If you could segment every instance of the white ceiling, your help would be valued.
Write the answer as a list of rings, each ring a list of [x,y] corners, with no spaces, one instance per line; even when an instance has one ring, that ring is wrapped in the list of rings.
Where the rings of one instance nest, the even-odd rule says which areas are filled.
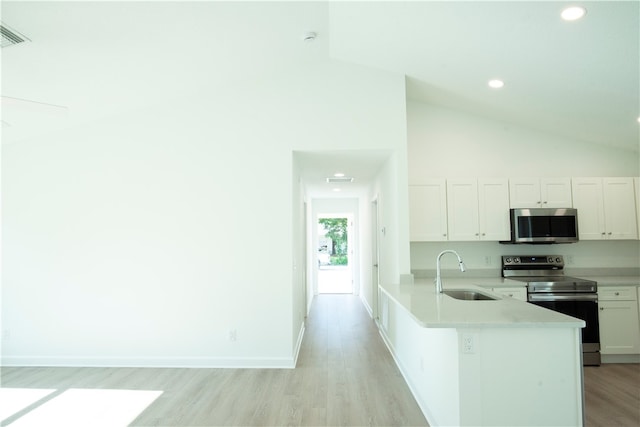
[[[295,152],[295,155],[301,169],[301,176],[305,181],[308,194],[312,197],[324,197],[339,198],[348,197],[352,198],[362,194],[366,194],[369,186],[385,163],[393,154],[387,150],[340,150],[334,151]],[[353,182],[341,184],[328,183],[326,178],[333,178],[336,173],[344,173],[346,177],[354,178]]]
[[[408,97],[580,140],[619,147],[638,153],[640,136],[640,1],[580,2],[589,10],[582,21],[567,23],[558,18],[562,7],[572,2],[530,1],[296,2],[94,2],[2,2],[2,22],[30,38],[30,42],[2,49],[3,143],[16,141],[34,134],[112,116],[223,84],[230,79],[240,79],[295,66],[305,61],[338,59],[408,75]],[[366,179],[364,170],[378,169],[386,155],[351,156],[344,153],[327,153],[326,163],[343,157],[347,175],[349,165]],[[323,165],[322,157],[301,157],[307,180],[318,179]],[[496,77],[505,80],[506,86],[497,92],[487,88],[486,81]],[[309,29],[319,34],[312,48],[300,40]]]
[[[333,57],[403,73],[409,77],[408,97],[455,108],[581,140],[638,150],[639,143],[640,91],[640,1],[604,1],[592,2],[506,1],[438,2],[421,1],[406,3],[338,3],[332,9],[330,31]],[[576,3],[586,6],[587,14],[581,21],[567,22],[560,19],[560,12],[565,6]],[[507,85],[499,91],[489,89],[486,82],[493,78],[503,79]]]

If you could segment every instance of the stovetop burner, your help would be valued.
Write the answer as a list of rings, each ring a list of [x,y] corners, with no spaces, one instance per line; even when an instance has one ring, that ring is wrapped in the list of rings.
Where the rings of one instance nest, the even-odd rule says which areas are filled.
[[[536,292],[597,292],[597,283],[590,280],[566,276],[559,277],[555,276],[546,277],[540,276],[533,277],[507,277],[510,279],[527,283],[527,288],[529,293]]]
[[[596,292],[598,284],[594,281],[564,275],[564,258],[560,255],[542,255],[538,256],[502,256],[502,273],[503,277],[527,283],[528,293],[543,292]]]

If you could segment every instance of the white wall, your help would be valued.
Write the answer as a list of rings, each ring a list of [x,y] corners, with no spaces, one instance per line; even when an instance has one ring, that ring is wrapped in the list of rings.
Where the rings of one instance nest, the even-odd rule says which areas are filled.
[[[378,250],[380,258],[379,269],[380,283],[397,283],[401,280],[402,276],[410,273],[408,235],[408,185],[406,180],[405,165],[406,154],[400,149],[384,165],[379,175],[374,191],[378,200],[379,211]]]
[[[302,327],[301,275],[291,269],[301,264],[303,255],[296,243],[303,239],[301,200],[295,181],[292,151],[342,148],[395,150],[405,146],[404,77],[336,62],[329,62],[266,76],[259,81],[239,81],[204,89],[197,97],[170,100],[138,112],[3,147],[2,167],[3,239],[2,326],[11,336],[3,342],[3,365],[218,366],[293,366],[293,350]],[[235,331],[236,341],[228,339]]]
[[[372,207],[373,195],[370,193],[365,196],[358,199],[358,209],[360,213],[359,229],[360,243],[360,290],[359,295],[370,315],[374,317],[373,306],[374,302],[373,297],[374,287],[377,293],[377,284],[374,284],[373,271],[373,240],[375,232],[372,225]]]
[[[640,155],[636,152],[610,148],[581,141],[571,140],[433,105],[411,101],[407,103],[409,183],[418,184],[427,178],[484,177],[621,176],[640,176]],[[583,241],[575,244],[534,246],[530,245],[501,245],[496,242],[411,243],[411,270],[434,269],[436,255],[443,249],[455,249],[460,252],[469,268],[500,270],[500,255],[546,253],[567,255],[567,269],[600,267],[615,268],[640,268],[640,244],[636,241],[602,242]],[[443,267],[455,269],[454,265],[443,259]]]
[[[572,244],[540,245],[516,245],[500,244],[496,242],[411,242],[411,262],[412,270],[435,270],[436,258],[441,251],[447,249],[454,249],[461,255],[468,270],[494,270],[499,276],[501,267],[501,255],[527,255],[558,254],[564,256],[567,273],[577,269],[583,270],[597,268],[638,269],[640,261],[640,243],[636,241],[582,241]],[[442,257],[442,264],[443,268],[452,270],[452,274],[460,275],[455,257]]]
[[[640,176],[640,156],[638,152],[611,148],[582,141],[572,140],[446,108],[409,100],[407,104],[409,177],[409,183],[418,184],[421,179],[433,177],[467,177],[594,176]]]
[[[307,304],[307,286],[306,273],[307,251],[306,244],[307,229],[306,210],[304,189],[301,182],[300,169],[296,156],[292,154],[292,177],[291,181],[292,185],[291,223],[292,231],[291,236],[292,258],[291,305],[291,322],[292,352],[295,360],[297,358],[304,334],[304,319],[308,313]]]

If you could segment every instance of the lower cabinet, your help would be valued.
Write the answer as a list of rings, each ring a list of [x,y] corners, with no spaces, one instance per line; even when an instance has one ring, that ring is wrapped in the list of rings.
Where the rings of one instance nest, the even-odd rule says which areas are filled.
[[[637,287],[629,286],[623,287],[602,287],[598,290],[599,308],[599,319],[601,350],[601,354],[640,354],[640,323]]]
[[[496,288],[492,288],[492,291],[499,294],[524,301],[527,301],[527,292],[526,287],[511,287],[507,288],[503,287],[498,287]]]

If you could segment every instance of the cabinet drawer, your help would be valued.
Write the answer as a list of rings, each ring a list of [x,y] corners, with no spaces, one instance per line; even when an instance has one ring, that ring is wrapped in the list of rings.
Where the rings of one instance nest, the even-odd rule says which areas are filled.
[[[598,289],[598,296],[600,300],[608,301],[609,300],[614,300],[635,301],[637,298],[636,287],[602,287]]]

